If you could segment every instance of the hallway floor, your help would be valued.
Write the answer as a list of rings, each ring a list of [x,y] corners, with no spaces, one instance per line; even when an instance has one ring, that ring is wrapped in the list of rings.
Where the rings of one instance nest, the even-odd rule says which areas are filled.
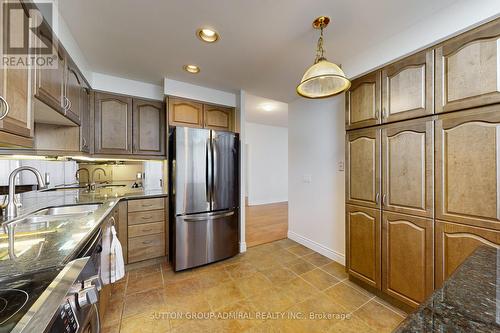
[[[104,333],[155,332],[390,332],[404,319],[405,313],[392,307],[377,297],[349,282],[343,266],[289,239],[252,247],[245,253],[221,262],[175,274],[167,264],[159,264],[129,271],[123,281],[114,285],[111,301],[102,326]]]
[[[246,216],[245,231],[247,247],[250,247],[282,239],[287,238],[288,226],[288,202],[277,203],[251,206],[246,206]]]

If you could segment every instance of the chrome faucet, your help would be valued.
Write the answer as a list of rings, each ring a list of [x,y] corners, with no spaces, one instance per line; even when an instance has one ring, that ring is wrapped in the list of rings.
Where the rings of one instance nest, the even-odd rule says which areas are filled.
[[[17,217],[18,213],[18,207],[16,203],[15,194],[15,180],[19,172],[24,171],[29,171],[35,174],[38,184],[38,190],[45,188],[45,184],[42,176],[38,170],[32,167],[26,166],[21,167],[17,168],[10,173],[9,178],[9,186],[8,203],[6,207],[6,217],[9,219]]]
[[[79,173],[83,171],[86,171],[87,175],[87,183],[90,184],[90,173],[88,169],[84,168],[79,168],[75,173],[75,177],[78,182],[80,181],[80,177]]]
[[[96,188],[95,175],[97,171],[102,171],[105,177],[106,175],[106,171],[102,168],[99,167],[99,168],[94,169],[92,172],[92,180],[90,185],[89,186],[89,190],[91,191],[95,191]]]

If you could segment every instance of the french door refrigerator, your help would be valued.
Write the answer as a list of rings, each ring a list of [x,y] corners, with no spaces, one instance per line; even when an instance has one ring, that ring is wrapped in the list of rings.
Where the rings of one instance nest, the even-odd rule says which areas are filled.
[[[171,248],[174,270],[177,271],[206,264],[236,255],[239,251],[239,151],[239,135],[234,133],[183,127],[171,127],[169,133],[169,191],[171,236],[172,242]]]

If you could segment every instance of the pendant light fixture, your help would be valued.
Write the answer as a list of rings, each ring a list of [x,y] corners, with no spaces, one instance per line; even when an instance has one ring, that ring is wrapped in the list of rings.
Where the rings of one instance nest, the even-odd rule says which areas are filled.
[[[316,29],[320,29],[320,36],[318,40],[315,60],[313,65],[307,69],[296,89],[297,93],[304,97],[313,99],[330,97],[341,93],[349,89],[351,84],[340,67],[337,65],[327,60],[324,55],[325,51],[323,47],[323,29],[326,28],[330,20],[328,17],[322,16],[315,19],[312,26]]]

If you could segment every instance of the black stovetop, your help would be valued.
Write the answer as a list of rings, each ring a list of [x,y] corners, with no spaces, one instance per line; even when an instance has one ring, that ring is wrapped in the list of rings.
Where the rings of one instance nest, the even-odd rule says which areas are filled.
[[[33,273],[4,281],[0,282],[0,332],[2,333],[11,331],[50,284],[60,271],[55,269],[51,269]]]

